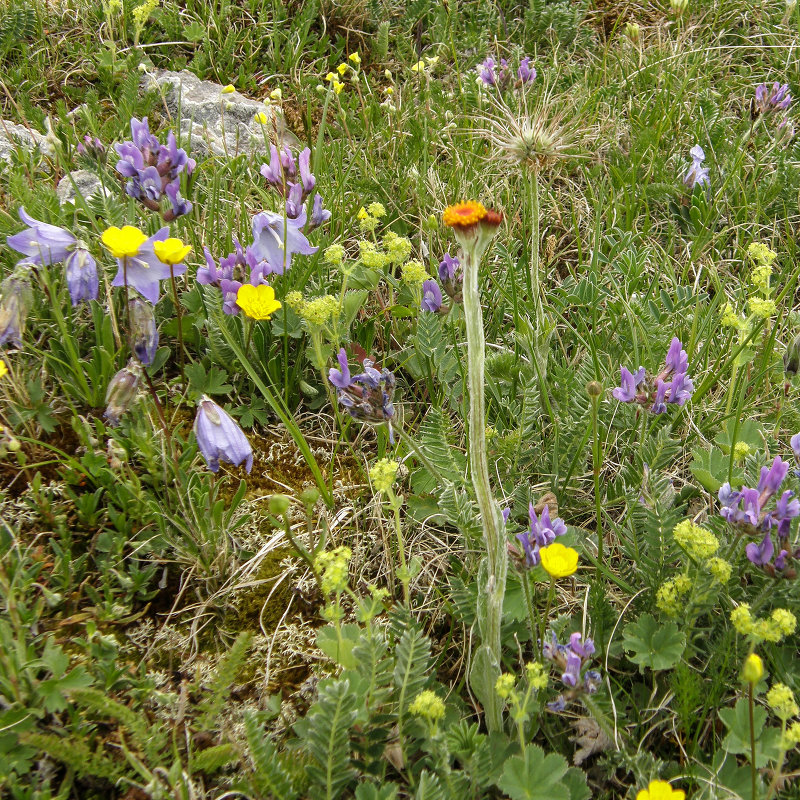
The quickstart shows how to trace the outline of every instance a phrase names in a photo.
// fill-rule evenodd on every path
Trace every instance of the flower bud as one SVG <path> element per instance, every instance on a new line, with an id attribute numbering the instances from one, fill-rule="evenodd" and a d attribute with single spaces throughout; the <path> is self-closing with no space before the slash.
<path id="1" fill-rule="evenodd" d="M 755 653 L 751 653 L 745 660 L 742 672 L 742 677 L 744 681 L 753 685 L 759 682 L 764 675 L 764 671 L 762 659 Z"/>
<path id="2" fill-rule="evenodd" d="M 601 384 L 597 381 L 592 381 L 587 384 L 586 388 L 587 394 L 591 397 L 597 397 L 601 396 L 603 392 L 603 388 Z"/>
<path id="3" fill-rule="evenodd" d="M 624 30 L 627 37 L 634 43 L 638 43 L 640 40 L 641 27 L 636 23 L 634 22 L 627 22 Z"/>
<path id="4" fill-rule="evenodd" d="M 800 369 L 800 334 L 790 343 L 784 355 L 784 369 L 786 374 L 790 376 L 796 375 Z"/>
<path id="5" fill-rule="evenodd" d="M 26 279 L 12 276 L 4 280 L 0 286 L 0 345 L 10 342 L 17 347 L 21 346 L 27 317 L 33 302 L 33 294 L 30 284 Z"/>
<path id="6" fill-rule="evenodd" d="M 290 500 L 286 495 L 280 494 L 276 494 L 271 497 L 269 501 L 269 512 L 277 516 L 282 516 L 286 514 L 290 505 Z"/>
<path id="7" fill-rule="evenodd" d="M 131 332 L 131 346 L 142 365 L 149 366 L 153 361 L 159 345 L 159 334 L 157 329 L 153 306 L 137 297 L 129 299 L 129 308 Z"/>
<path id="8" fill-rule="evenodd" d="M 95 259 L 91 255 L 88 250 L 82 243 L 78 243 L 75 248 L 67 256 L 65 262 L 65 273 L 67 285 L 73 307 L 83 301 L 96 300 L 98 295 L 99 281 Z"/>
<path id="9" fill-rule="evenodd" d="M 126 367 L 117 372 L 109 384 L 106 395 L 106 402 L 107 406 L 104 416 L 110 425 L 115 426 L 119 423 L 121 415 L 126 412 L 137 396 L 142 373 L 140 366 L 131 360 Z"/>

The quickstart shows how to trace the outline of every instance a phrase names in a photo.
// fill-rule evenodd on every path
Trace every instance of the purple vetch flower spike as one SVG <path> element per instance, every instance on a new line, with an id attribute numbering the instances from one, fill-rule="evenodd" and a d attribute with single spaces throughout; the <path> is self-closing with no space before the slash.
<path id="1" fill-rule="evenodd" d="M 300 179 L 304 199 L 312 193 L 316 185 L 316 178 L 311 172 L 310 164 L 311 150 L 307 146 L 299 155 L 298 160 Z"/>
<path id="2" fill-rule="evenodd" d="M 576 687 L 580 678 L 580 672 L 582 664 L 582 660 L 580 656 L 573 652 L 568 652 L 566 662 L 566 668 L 561 677 L 562 682 L 566 685 L 572 688 Z"/>
<path id="3" fill-rule="evenodd" d="M 667 402 L 676 404 L 682 406 L 690 399 L 694 389 L 694 386 L 692 381 L 685 372 L 681 372 L 675 375 L 671 383 L 669 396 Z"/>
<path id="4" fill-rule="evenodd" d="M 758 487 L 758 491 L 761 495 L 760 504 L 763 506 L 767 499 L 778 491 L 789 470 L 789 463 L 784 461 L 778 456 L 776 456 L 770 468 L 762 467 Z"/>
<path id="5" fill-rule="evenodd" d="M 29 227 L 20 232 L 7 237 L 7 242 L 10 247 L 26 256 L 20 263 L 32 265 L 49 265 L 63 261 L 69 252 L 75 245 L 77 240 L 71 233 L 60 227 L 39 221 L 28 215 L 23 206 L 18 209 L 20 220 Z"/>
<path id="6" fill-rule="evenodd" d="M 530 58 L 527 56 L 521 59 L 519 67 L 517 71 L 517 76 L 521 83 L 528 83 L 534 81 L 537 75 L 536 69 L 534 67 L 530 67 Z"/>
<path id="7" fill-rule="evenodd" d="M 65 262 L 65 273 L 66 281 L 71 300 L 73 306 L 77 306 L 81 302 L 98 299 L 99 281 L 96 262 L 87 249 L 79 242 L 76 246 L 67 256 Z"/>
<path id="8" fill-rule="evenodd" d="M 681 341 L 677 337 L 673 337 L 665 361 L 668 372 L 663 377 L 667 376 L 674 373 L 686 373 L 688 370 L 688 356 L 686 352 L 682 347 Z"/>
<path id="9" fill-rule="evenodd" d="M 170 202 L 171 208 L 162 214 L 164 221 L 170 222 L 180 216 L 189 214 L 193 208 L 193 204 L 181 196 L 179 192 L 179 181 L 176 179 L 164 187 L 164 193 Z"/>
<path id="10" fill-rule="evenodd" d="M 487 57 L 477 68 L 480 80 L 487 86 L 495 86 L 497 78 L 495 72 L 495 63 L 493 57 Z"/>
<path id="11" fill-rule="evenodd" d="M 193 426 L 199 449 L 206 461 L 210 470 L 214 473 L 218 472 L 220 460 L 230 463 L 234 466 L 245 464 L 246 473 L 250 473 L 253 461 L 253 452 L 250 443 L 242 430 L 229 414 L 207 396 L 203 395 L 198 405 L 198 412 Z"/>
<path id="12" fill-rule="evenodd" d="M 345 348 L 341 348 L 337 356 L 340 368 L 339 369 L 331 368 L 329 371 L 329 379 L 330 383 L 340 389 L 347 389 L 351 384 L 352 380 L 348 364 L 348 360 Z"/>
<path id="13" fill-rule="evenodd" d="M 132 348 L 136 356 L 143 365 L 148 366 L 153 362 L 158 348 L 159 338 L 153 306 L 137 297 L 133 297 L 129 301 L 130 332 Z"/>
<path id="14" fill-rule="evenodd" d="M 582 636 L 580 632 L 574 632 L 570 637 L 570 647 L 574 653 L 575 653 L 583 659 L 586 659 L 595 654 L 595 646 L 592 639 L 586 639 L 586 641 L 582 643 Z"/>
<path id="15" fill-rule="evenodd" d="M 669 382 L 664 382 L 661 378 L 657 378 L 656 392 L 653 404 L 650 410 L 654 414 L 658 415 L 666 412 L 665 398 L 667 390 L 672 386 Z"/>
<path id="16" fill-rule="evenodd" d="M 439 311 L 442 305 L 442 293 L 437 281 L 430 279 L 423 282 L 422 289 L 421 311 L 435 313 Z"/>
<path id="17" fill-rule="evenodd" d="M 643 382 L 645 375 L 644 368 L 640 367 L 635 376 L 625 367 L 620 367 L 621 381 L 621 385 L 612 391 L 612 396 L 621 402 L 632 402 L 636 397 L 638 386 Z"/>
<path id="18" fill-rule="evenodd" d="M 747 558 L 753 563 L 759 566 L 763 566 L 771 562 L 774 552 L 774 545 L 770 533 L 767 531 L 760 545 L 753 542 L 749 543 L 745 548 Z"/>
<path id="19" fill-rule="evenodd" d="M 310 219 L 304 232 L 308 233 L 324 224 L 332 217 L 332 212 L 324 208 L 323 203 L 323 198 L 318 192 L 314 197 Z"/>

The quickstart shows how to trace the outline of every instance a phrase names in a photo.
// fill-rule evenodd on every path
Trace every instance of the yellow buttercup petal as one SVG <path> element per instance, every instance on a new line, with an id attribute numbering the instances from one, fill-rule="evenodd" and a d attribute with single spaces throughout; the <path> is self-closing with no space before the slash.
<path id="1" fill-rule="evenodd" d="M 138 254 L 141 247 L 147 239 L 147 236 L 138 229 L 132 226 L 125 226 L 121 229 L 115 226 L 111 226 L 101 235 L 101 240 L 104 245 L 111 253 L 113 257 L 118 258 L 132 257 Z"/>
<path id="2" fill-rule="evenodd" d="M 248 317 L 258 320 L 267 320 L 277 310 L 281 307 L 281 303 L 275 299 L 274 290 L 271 286 L 263 284 L 256 286 L 249 284 L 243 284 L 237 292 L 237 304 Z"/>
<path id="3" fill-rule="evenodd" d="M 540 549 L 540 556 L 542 565 L 549 575 L 555 578 L 559 578 L 566 577 L 573 574 L 577 570 L 578 558 L 578 552 L 557 542 Z"/>
<path id="4" fill-rule="evenodd" d="M 191 250 L 191 246 L 182 244 L 184 243 L 178 238 L 169 238 L 163 241 L 155 241 L 153 244 L 153 249 L 159 260 L 168 265 L 176 265 L 184 261 Z"/>
<path id="5" fill-rule="evenodd" d="M 9 371 L 4 361 L 0 359 L 0 378 L 4 377 Z"/>

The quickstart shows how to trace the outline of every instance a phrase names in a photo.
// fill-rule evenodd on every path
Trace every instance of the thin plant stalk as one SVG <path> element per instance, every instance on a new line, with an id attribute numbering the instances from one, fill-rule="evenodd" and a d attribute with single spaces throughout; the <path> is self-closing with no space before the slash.
<path id="1" fill-rule="evenodd" d="M 177 331 L 181 380 L 182 389 L 186 387 L 185 368 L 185 352 L 182 327 L 182 310 L 178 294 L 177 286 L 174 273 L 174 265 L 170 262 L 170 279 L 173 298 L 176 310 Z"/>
<path id="2" fill-rule="evenodd" d="M 598 563 L 604 564 L 604 542 L 603 531 L 602 500 L 600 486 L 600 474 L 602 462 L 602 444 L 600 440 L 598 417 L 600 395 L 592 391 L 590 395 L 592 403 L 592 420 L 593 442 L 592 452 L 593 458 L 593 473 L 596 519 Z"/>
<path id="3" fill-rule="evenodd" d="M 402 531 L 400 512 L 402 505 L 402 498 L 398 497 L 393 490 L 389 487 L 387 494 L 389 505 L 393 512 L 394 526 L 397 539 L 400 564 L 399 576 L 402 582 L 404 603 L 408 608 L 410 605 L 410 576 L 405 555 L 405 546 Z"/>
<path id="4" fill-rule="evenodd" d="M 757 800 L 757 779 L 756 756 L 756 747 L 754 717 L 754 686 L 753 682 L 748 682 L 748 703 L 749 717 L 750 739 L 750 756 L 752 800 Z"/>

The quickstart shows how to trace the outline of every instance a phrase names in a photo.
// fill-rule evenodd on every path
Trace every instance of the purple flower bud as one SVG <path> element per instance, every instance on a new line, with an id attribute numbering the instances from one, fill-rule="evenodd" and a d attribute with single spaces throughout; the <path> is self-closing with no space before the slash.
<path id="1" fill-rule="evenodd" d="M 270 151 L 271 156 L 269 165 L 263 163 L 260 170 L 261 175 L 272 185 L 277 188 L 282 194 L 284 184 L 283 171 L 277 148 L 274 144 L 270 144 Z"/>
<path id="2" fill-rule="evenodd" d="M 307 233 L 324 224 L 331 218 L 332 213 L 323 207 L 323 198 L 318 192 L 314 197 L 311 215 L 305 230 Z"/>
<path id="3" fill-rule="evenodd" d="M 311 150 L 307 146 L 300 154 L 298 158 L 298 162 L 303 194 L 303 199 L 309 196 L 315 188 L 316 184 L 315 176 L 311 173 L 310 164 Z"/>
<path id="4" fill-rule="evenodd" d="M 99 281 L 96 262 L 89 252 L 81 243 L 66 256 L 65 267 L 66 282 L 73 307 L 83 301 L 96 300 L 98 296 Z"/>
<path id="5" fill-rule="evenodd" d="M 193 426 L 199 448 L 211 471 L 217 473 L 220 460 L 228 462 L 235 466 L 245 463 L 245 468 L 248 473 L 252 470 L 253 454 L 249 441 L 237 423 L 218 405 L 207 396 L 203 396 L 198 405 L 198 412 Z"/>
<path id="6" fill-rule="evenodd" d="M 789 467 L 789 463 L 784 461 L 778 456 L 776 456 L 770 468 L 762 467 L 757 491 L 763 495 L 760 501 L 762 505 L 766 502 L 766 499 L 776 493 L 788 473 Z"/>
<path id="7" fill-rule="evenodd" d="M 10 247 L 26 256 L 20 263 L 34 265 L 49 265 L 63 261 L 70 249 L 76 245 L 76 238 L 66 230 L 56 226 L 36 220 L 26 213 L 24 207 L 20 207 L 18 212 L 22 222 L 29 226 L 21 232 L 7 237 L 7 242 Z"/>
<path id="8" fill-rule="evenodd" d="M 438 283 L 434 280 L 430 279 L 425 281 L 422 286 L 422 290 L 421 311 L 435 313 L 439 311 L 442 305 L 442 293 Z"/>
<path id="9" fill-rule="evenodd" d="M 159 338 L 153 306 L 136 297 L 129 300 L 129 307 L 132 349 L 141 363 L 148 366 L 152 363 L 158 348 Z"/>
<path id="10" fill-rule="evenodd" d="M 331 384 L 341 389 L 347 389 L 351 383 L 351 376 L 348 364 L 347 354 L 344 348 L 340 348 L 337 358 L 340 366 L 339 370 L 332 368 L 329 371 L 329 380 Z"/>
<path id="11" fill-rule="evenodd" d="M 21 347 L 27 317 L 33 302 L 33 294 L 30 284 L 27 280 L 12 276 L 5 279 L 0 286 L 0 346 L 10 343 L 17 347 Z"/>
<path id="12" fill-rule="evenodd" d="M 662 414 L 666 412 L 666 406 L 665 401 L 666 391 L 670 388 L 671 384 L 669 383 L 665 383 L 660 377 L 657 381 L 655 398 L 652 406 L 650 410 L 654 414 Z"/>
<path id="13" fill-rule="evenodd" d="M 106 394 L 106 403 L 107 407 L 104 416 L 110 425 L 115 426 L 119 423 L 120 419 L 137 397 L 142 372 L 140 366 L 131 360 L 126 367 L 117 372 L 110 382 Z"/>

